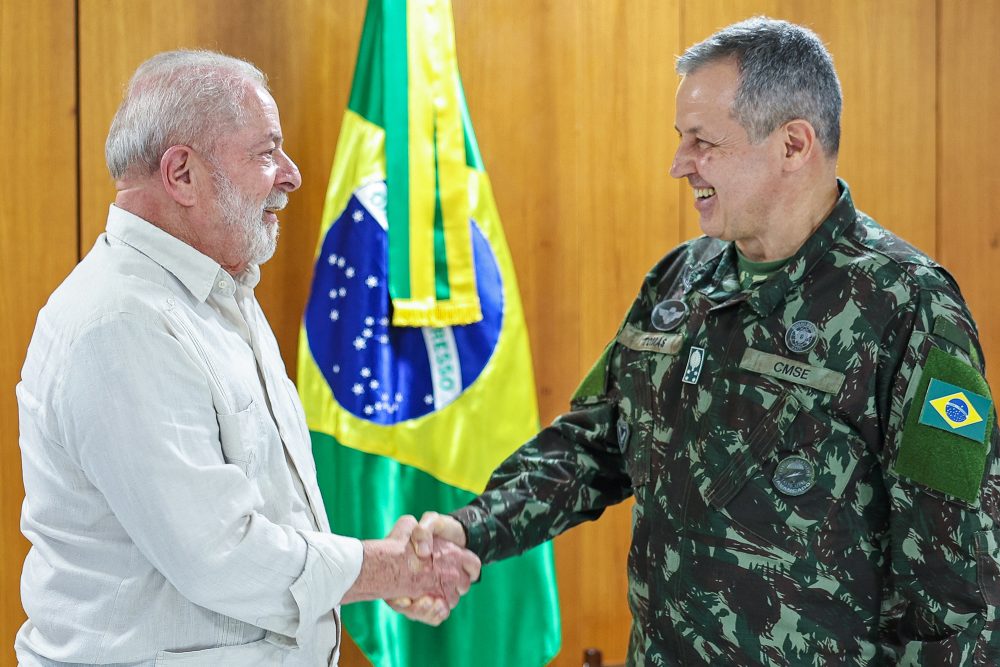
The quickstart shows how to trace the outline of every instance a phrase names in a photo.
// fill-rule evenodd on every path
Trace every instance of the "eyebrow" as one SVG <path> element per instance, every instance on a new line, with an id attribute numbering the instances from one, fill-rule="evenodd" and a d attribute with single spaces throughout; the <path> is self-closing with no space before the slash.
<path id="1" fill-rule="evenodd" d="M 699 125 L 688 129 L 687 132 L 690 134 L 697 134 L 702 131 L 702 127 Z M 684 131 L 683 131 L 675 125 L 674 128 L 679 134 L 684 134 Z"/>
<path id="2" fill-rule="evenodd" d="M 283 137 L 280 133 L 276 132 L 269 132 L 264 139 L 259 142 L 258 145 L 269 143 L 273 143 L 277 146 L 281 146 L 283 141 Z"/>

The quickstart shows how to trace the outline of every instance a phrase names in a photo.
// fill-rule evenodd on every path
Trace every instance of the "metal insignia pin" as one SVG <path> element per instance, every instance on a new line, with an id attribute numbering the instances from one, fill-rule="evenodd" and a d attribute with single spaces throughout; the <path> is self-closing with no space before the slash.
<path id="1" fill-rule="evenodd" d="M 692 347 L 689 353 L 686 369 L 682 378 L 682 382 L 689 384 L 696 384 L 700 376 L 704 363 L 704 348 L 698 347 Z"/>
<path id="2" fill-rule="evenodd" d="M 620 417 L 617 423 L 617 431 L 619 446 L 622 452 L 625 452 L 628 443 L 630 432 L 630 428 L 628 422 L 624 417 Z"/>
<path id="3" fill-rule="evenodd" d="M 677 328 L 684 320 L 688 312 L 688 308 L 684 301 L 676 299 L 669 299 L 656 304 L 653 309 L 651 315 L 651 323 L 655 329 L 665 332 L 669 332 Z"/>
<path id="4" fill-rule="evenodd" d="M 772 483 L 777 490 L 788 496 L 799 496 L 807 492 L 815 484 L 815 470 L 813 464 L 802 456 L 794 455 L 785 458 L 778 463 L 772 478 Z"/>
<path id="5" fill-rule="evenodd" d="M 785 343 L 788 349 L 795 353 L 802 353 L 810 351 L 816 344 L 818 340 L 819 334 L 817 326 L 813 322 L 806 320 L 800 320 L 793 323 L 785 332 Z"/>

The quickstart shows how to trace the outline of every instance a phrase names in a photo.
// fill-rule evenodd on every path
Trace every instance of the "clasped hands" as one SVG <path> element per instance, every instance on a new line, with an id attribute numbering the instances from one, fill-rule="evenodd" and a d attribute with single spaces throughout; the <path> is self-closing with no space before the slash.
<path id="1" fill-rule="evenodd" d="M 412 516 L 401 517 L 387 538 L 393 536 L 408 539 L 408 547 L 413 557 L 410 562 L 414 572 L 420 573 L 429 569 L 436 574 L 437 585 L 430 589 L 421 591 L 413 595 L 405 595 L 385 600 L 390 607 L 410 619 L 435 626 L 446 620 L 461 597 L 479 577 L 481 564 L 477 556 L 464 548 L 466 540 L 464 529 L 454 517 L 426 511 L 418 523 Z"/>

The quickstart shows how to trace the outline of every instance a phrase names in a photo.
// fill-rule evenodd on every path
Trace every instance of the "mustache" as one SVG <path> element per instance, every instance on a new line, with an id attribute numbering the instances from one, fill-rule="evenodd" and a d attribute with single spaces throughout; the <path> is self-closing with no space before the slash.
<path id="1" fill-rule="evenodd" d="M 275 211 L 284 209 L 288 204 L 288 193 L 278 190 L 271 192 L 265 200 L 263 204 L 264 209 Z"/>

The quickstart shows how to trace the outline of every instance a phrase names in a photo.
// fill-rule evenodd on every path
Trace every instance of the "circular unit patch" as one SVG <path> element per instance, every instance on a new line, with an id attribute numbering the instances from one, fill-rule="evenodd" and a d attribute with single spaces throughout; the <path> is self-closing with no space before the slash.
<path id="1" fill-rule="evenodd" d="M 815 345 L 818 339 L 818 329 L 815 324 L 807 320 L 800 320 L 795 322 L 786 330 L 785 337 L 785 343 L 788 349 L 795 353 L 802 353 L 810 351 Z"/>
<path id="2" fill-rule="evenodd" d="M 688 312 L 687 306 L 683 301 L 675 299 L 669 299 L 656 304 L 653 309 L 651 315 L 651 323 L 653 327 L 660 331 L 667 332 L 674 330 L 683 322 Z"/>
<path id="3" fill-rule="evenodd" d="M 789 496 L 798 496 L 807 492 L 815 484 L 815 470 L 813 464 L 801 456 L 793 455 L 785 458 L 778 463 L 772 478 L 772 483 L 775 488 L 782 493 Z"/>

